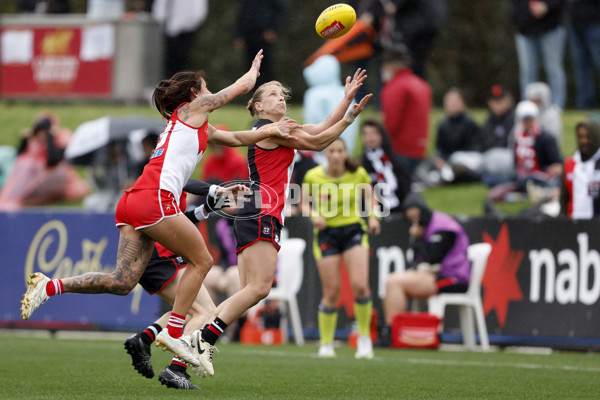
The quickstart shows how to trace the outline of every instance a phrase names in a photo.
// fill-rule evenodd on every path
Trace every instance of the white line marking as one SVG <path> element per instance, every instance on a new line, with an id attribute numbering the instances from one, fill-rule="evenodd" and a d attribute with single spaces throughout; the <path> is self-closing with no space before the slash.
<path id="1" fill-rule="evenodd" d="M 552 366 L 540 364 L 520 363 L 509 363 L 495 362 L 473 361 L 441 360 L 436 359 L 401 357 L 392 361 L 397 362 L 415 364 L 454 366 L 484 367 L 501 368 L 539 369 L 544 370 L 574 371 L 583 372 L 600 372 L 600 368 L 593 367 L 563 366 Z M 282 357 L 317 358 L 317 354 L 306 354 L 278 351 L 254 350 L 242 350 L 241 353 L 252 355 L 262 355 Z M 384 361 L 386 358 L 376 356 L 372 361 Z"/>

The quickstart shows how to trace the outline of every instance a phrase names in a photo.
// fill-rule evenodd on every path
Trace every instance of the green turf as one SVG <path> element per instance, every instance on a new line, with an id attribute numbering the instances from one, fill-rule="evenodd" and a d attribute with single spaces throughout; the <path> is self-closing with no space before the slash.
<path id="1" fill-rule="evenodd" d="M 254 399 L 543 399 L 597 399 L 600 393 L 600 354 L 554 353 L 550 355 L 527 355 L 501 352 L 481 353 L 377 349 L 374 360 L 354 360 L 352 350 L 344 345 L 337 348 L 337 359 L 320 360 L 315 357 L 317 346 L 311 343 L 301 347 L 293 345 L 274 347 L 242 346 L 238 344 L 223 344 L 215 358 L 216 376 L 203 379 L 193 376 L 192 381 L 202 388 L 202 392 L 167 389 L 155 379 L 149 380 L 138 375 L 130 365 L 130 358 L 123 349 L 121 342 L 109 341 L 22 338 L 2 336 L 0 399 L 157 399 L 175 398 Z M 153 363 L 157 374 L 169 361 L 169 355 L 153 347 Z"/>

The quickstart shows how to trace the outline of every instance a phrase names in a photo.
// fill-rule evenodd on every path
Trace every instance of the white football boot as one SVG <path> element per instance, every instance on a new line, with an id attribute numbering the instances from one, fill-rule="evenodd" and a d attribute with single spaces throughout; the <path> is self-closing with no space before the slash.
<path id="1" fill-rule="evenodd" d="M 328 343 L 324 344 L 321 344 L 319 348 L 318 355 L 319 358 L 332 358 L 336 357 L 336 354 L 334 348 L 333 343 Z"/>
<path id="2" fill-rule="evenodd" d="M 201 334 L 201 330 L 195 330 L 191 335 L 192 348 L 194 349 L 194 354 L 200 362 L 200 366 L 193 366 L 193 371 L 199 376 L 203 378 L 214 374 L 214 367 L 212 370 L 212 374 L 209 374 L 207 370 L 203 365 L 209 365 L 212 369 L 212 354 L 207 357 L 208 361 L 204 356 L 205 352 L 210 350 L 205 348 L 210 345 L 202 340 Z M 211 351 L 219 350 L 213 345 Z M 202 348 L 201 342 L 205 342 L 204 343 L 204 348 Z M 202 353 L 199 351 L 202 350 Z"/>
<path id="3" fill-rule="evenodd" d="M 161 347 L 163 350 L 167 350 L 171 352 L 182 361 L 193 366 L 199 366 L 200 364 L 199 360 L 194 354 L 194 350 L 192 347 L 191 336 L 181 336 L 180 338 L 176 339 L 170 336 L 167 327 L 160 332 L 155 341 L 157 346 Z"/>
<path id="4" fill-rule="evenodd" d="M 30 280 L 26 282 L 28 288 L 21 301 L 21 315 L 23 320 L 26 320 L 30 318 L 33 312 L 49 299 L 49 297 L 46 292 L 46 284 L 51 280 L 41 273 L 37 272 L 30 275 Z"/>
<path id="5" fill-rule="evenodd" d="M 373 359 L 374 357 L 372 341 L 370 335 L 359 335 L 357 342 L 357 350 L 355 354 L 355 359 Z"/>

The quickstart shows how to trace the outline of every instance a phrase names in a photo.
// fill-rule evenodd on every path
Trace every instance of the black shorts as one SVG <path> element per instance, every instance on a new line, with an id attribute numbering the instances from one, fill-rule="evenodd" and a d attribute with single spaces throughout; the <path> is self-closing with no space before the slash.
<path id="1" fill-rule="evenodd" d="M 439 275 L 438 275 L 436 279 L 436 285 L 438 289 L 438 293 L 465 293 L 468 289 L 468 284 L 461 283 L 457 283 L 457 280 L 454 278 L 449 278 Z"/>
<path id="2" fill-rule="evenodd" d="M 349 225 L 340 227 L 329 227 L 319 231 L 315 229 L 313 248 L 316 260 L 328 256 L 341 254 L 352 247 L 359 245 L 369 248 L 368 237 L 364 226 L 359 223 Z"/>
<path id="3" fill-rule="evenodd" d="M 160 257 L 155 247 L 151 258 L 145 270 L 138 283 L 151 295 L 161 291 L 165 286 L 169 282 L 177 275 L 178 270 L 187 266 L 182 257 L 174 255 L 169 257 Z"/>
<path id="4" fill-rule="evenodd" d="M 280 248 L 280 234 L 282 227 L 279 219 L 270 215 L 266 215 L 260 214 L 259 216 L 247 219 L 236 218 L 234 222 L 234 232 L 237 242 L 236 253 L 238 254 L 244 249 L 255 243 L 259 240 L 263 240 L 270 241 L 275 247 L 278 252 Z"/>

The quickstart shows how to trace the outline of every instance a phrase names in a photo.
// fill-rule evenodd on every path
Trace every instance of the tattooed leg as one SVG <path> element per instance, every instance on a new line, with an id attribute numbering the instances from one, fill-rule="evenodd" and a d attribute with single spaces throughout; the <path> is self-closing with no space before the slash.
<path id="1" fill-rule="evenodd" d="M 131 225 L 119 226 L 120 232 L 120 236 L 117 255 L 117 263 L 116 270 L 111 273 L 87 273 L 74 277 L 63 279 L 64 292 L 96 294 L 101 293 L 108 293 L 118 295 L 126 295 L 136 286 L 148 263 L 152 254 L 154 246 L 154 242 L 150 237 L 143 233 L 135 230 Z"/>

